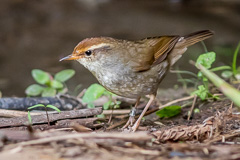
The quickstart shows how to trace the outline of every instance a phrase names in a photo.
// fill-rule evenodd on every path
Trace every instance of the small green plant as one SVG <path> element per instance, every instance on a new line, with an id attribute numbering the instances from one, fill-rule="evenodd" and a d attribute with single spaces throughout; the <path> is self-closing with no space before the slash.
<path id="1" fill-rule="evenodd" d="M 240 41 L 236 49 L 235 50 L 233 57 L 232 66 L 228 66 L 227 70 L 223 71 L 221 74 L 221 76 L 225 79 L 236 79 L 238 82 L 240 79 L 240 66 L 237 66 L 237 56 L 239 52 L 240 48 Z"/>
<path id="2" fill-rule="evenodd" d="M 209 82 L 207 77 L 200 71 L 199 71 L 197 75 L 200 80 L 201 80 L 202 84 L 203 85 L 199 85 L 197 90 L 193 92 L 192 93 L 193 96 L 194 94 L 201 98 L 201 100 L 207 100 L 205 99 L 212 97 L 210 98 L 215 98 L 217 97 L 213 97 L 209 90 Z M 216 53 L 214 52 L 208 52 L 199 56 L 196 62 L 196 64 L 200 64 L 205 67 L 205 68 L 210 69 L 213 62 L 215 61 L 216 57 Z"/>
<path id="3" fill-rule="evenodd" d="M 212 83 L 222 91 L 222 93 L 235 103 L 239 108 L 240 106 L 240 94 L 239 90 L 238 90 L 226 82 L 214 73 L 209 70 L 202 65 L 198 63 L 195 64 L 195 65 L 208 79 L 212 81 Z"/>
<path id="4" fill-rule="evenodd" d="M 85 93 L 82 99 L 84 103 L 87 103 L 88 107 L 89 108 L 93 108 L 95 107 L 93 102 L 99 98 L 104 95 L 108 97 L 108 101 L 103 105 L 104 110 L 116 108 L 119 108 L 119 106 L 121 102 L 113 99 L 114 94 L 108 91 L 103 87 L 101 85 L 94 83 L 96 84 L 93 84 L 89 87 L 88 88 Z"/>
<path id="5" fill-rule="evenodd" d="M 209 88 L 209 81 L 207 77 L 200 71 L 199 70 L 198 74 L 192 73 L 194 72 L 177 70 L 176 71 L 172 71 L 173 73 L 177 73 L 180 79 L 179 81 L 183 83 L 184 87 L 186 87 L 187 83 L 193 83 L 197 88 L 198 89 L 191 93 L 191 95 L 197 95 L 201 100 L 205 100 L 208 98 L 218 99 L 218 97 L 210 93 Z M 196 64 L 200 64 L 211 71 L 215 72 L 216 71 L 231 69 L 231 67 L 229 66 L 223 66 L 212 68 L 211 67 L 212 65 L 215 61 L 216 57 L 216 53 L 214 52 L 206 52 L 208 53 L 201 54 L 197 59 Z M 187 74 L 192 76 L 193 78 L 190 79 L 182 78 L 180 74 Z"/>
<path id="6" fill-rule="evenodd" d="M 75 71 L 71 69 L 69 69 L 63 70 L 55 74 L 54 77 L 49 73 L 41 70 L 39 69 L 33 69 L 31 73 L 34 80 L 39 84 L 33 84 L 26 88 L 25 93 L 29 96 L 37 96 L 41 95 L 43 97 L 51 97 L 55 96 L 58 93 L 62 93 L 66 92 L 66 87 L 65 82 L 71 78 L 75 73 Z"/>
<path id="7" fill-rule="evenodd" d="M 61 111 L 56 107 L 52 105 L 46 105 L 46 106 L 42 104 L 38 104 L 30 107 L 28 107 L 28 110 L 29 110 L 39 107 L 44 107 L 46 112 L 47 119 L 48 123 L 48 126 L 50 126 L 50 123 L 48 115 L 47 108 L 50 108 L 55 110 L 60 113 Z M 28 117 L 29 122 L 30 126 L 32 123 L 32 119 L 30 113 L 30 111 L 28 111 Z"/>
<path id="8" fill-rule="evenodd" d="M 177 115 L 181 113 L 181 106 L 175 105 L 171 105 L 173 106 L 168 106 L 156 112 L 156 115 L 160 117 L 161 118 L 169 118 Z"/>

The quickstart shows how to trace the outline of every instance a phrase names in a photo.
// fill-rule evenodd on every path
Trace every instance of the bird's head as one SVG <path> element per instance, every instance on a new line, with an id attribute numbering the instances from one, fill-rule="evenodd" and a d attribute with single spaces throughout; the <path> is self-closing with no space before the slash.
<path id="1" fill-rule="evenodd" d="M 60 60 L 60 61 L 67 60 L 76 60 L 80 62 L 81 63 L 86 61 L 88 62 L 97 60 L 101 56 L 105 54 L 107 54 L 108 51 L 112 49 L 114 39 L 106 37 L 100 37 L 98 38 L 89 38 L 85 39 L 78 44 L 74 49 L 73 53 L 61 59 Z"/>

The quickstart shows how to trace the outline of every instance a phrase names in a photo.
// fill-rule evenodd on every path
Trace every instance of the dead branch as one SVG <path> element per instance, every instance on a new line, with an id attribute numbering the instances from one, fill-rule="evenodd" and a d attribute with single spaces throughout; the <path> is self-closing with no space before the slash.
<path id="1" fill-rule="evenodd" d="M 160 105 L 158 109 L 162 109 L 170 105 L 183 101 L 187 100 L 192 99 L 194 98 L 194 94 L 193 96 L 190 96 L 177 99 L 167 103 L 161 106 Z"/>
<path id="2" fill-rule="evenodd" d="M 49 114 L 48 113 L 50 122 L 53 122 L 59 120 L 69 119 L 87 117 L 97 115 L 102 113 L 102 108 L 100 107 L 97 108 L 91 109 L 86 109 L 67 111 L 63 111 L 60 113 L 53 113 Z M 0 128 L 9 127 L 23 126 L 29 124 L 27 116 L 25 117 L 6 118 L 1 118 L 0 121 Z M 42 124 L 47 123 L 47 116 L 45 115 L 33 115 L 32 118 L 32 124 Z"/>
<path id="3" fill-rule="evenodd" d="M 102 123 L 98 124 L 93 123 L 99 118 L 85 118 L 83 119 L 74 119 L 60 120 L 54 125 L 52 125 L 48 126 L 47 124 L 43 124 L 33 125 L 32 127 L 34 131 L 37 130 L 46 131 L 44 130 L 57 129 L 68 128 L 73 130 L 73 128 L 72 128 L 74 124 L 82 125 L 86 127 L 94 129 L 102 127 L 103 125 Z M 16 126 L 18 127 L 13 127 L 5 129 L 0 129 L 3 130 L 16 130 L 23 131 L 27 130 L 27 126 Z"/>
<path id="4" fill-rule="evenodd" d="M 116 114 L 129 114 L 130 110 L 131 109 L 127 109 L 123 110 L 125 109 L 117 110 L 114 109 L 113 111 L 111 110 L 103 110 L 103 114 L 107 115 Z"/>
<path id="5" fill-rule="evenodd" d="M 26 116 L 28 113 L 23 111 L 11 110 L 4 109 L 0 109 L 0 117 L 5 117 L 9 118 L 18 117 Z M 43 114 L 45 113 L 31 113 L 31 115 L 36 115 Z"/>
<path id="6" fill-rule="evenodd" d="M 140 148 L 126 148 L 115 146 L 111 146 L 111 149 L 117 151 L 121 152 L 126 153 L 129 155 L 134 154 L 135 156 L 135 154 L 150 155 L 156 156 L 160 155 L 161 152 L 156 150 L 148 150 Z"/>
<path id="7" fill-rule="evenodd" d="M 189 121 L 192 114 L 193 110 L 194 109 L 197 98 L 196 94 L 195 96 L 194 94 L 194 99 L 191 107 L 190 112 L 187 119 Z"/>
<path id="8" fill-rule="evenodd" d="M 92 133 L 82 133 L 66 134 L 58 136 L 48 137 L 35 140 L 28 141 L 26 142 L 21 142 L 14 145 L 17 146 L 22 146 L 35 145 L 48 143 L 52 142 L 61 141 L 65 140 L 78 138 L 83 139 L 115 139 L 132 142 L 137 142 L 142 141 L 140 142 L 148 141 L 152 139 L 152 136 L 151 136 L 144 132 L 140 132 L 136 133 L 96 133 L 98 134 Z"/>

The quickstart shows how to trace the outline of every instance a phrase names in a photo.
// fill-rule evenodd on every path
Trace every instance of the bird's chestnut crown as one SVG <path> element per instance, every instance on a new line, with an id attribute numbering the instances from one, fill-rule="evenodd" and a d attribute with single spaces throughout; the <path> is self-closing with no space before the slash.
<path id="1" fill-rule="evenodd" d="M 110 49 L 112 45 L 111 42 L 114 39 L 107 37 L 101 37 L 97 38 L 88 38 L 82 41 L 75 47 L 73 52 L 72 54 L 61 59 L 60 60 L 60 61 L 65 60 L 77 60 L 83 58 L 92 58 L 90 57 L 95 56 L 96 53 L 102 50 Z"/>

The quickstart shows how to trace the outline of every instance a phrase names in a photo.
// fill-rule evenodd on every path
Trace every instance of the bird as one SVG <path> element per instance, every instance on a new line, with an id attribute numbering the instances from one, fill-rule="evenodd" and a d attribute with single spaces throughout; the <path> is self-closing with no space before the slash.
<path id="1" fill-rule="evenodd" d="M 213 36 L 213 32 L 209 30 L 202 30 L 184 36 L 174 35 L 159 36 L 155 37 L 150 37 L 134 41 L 117 39 L 109 37 L 99 37 L 87 38 L 78 43 L 71 54 L 59 60 L 61 61 L 66 60 L 76 60 L 91 72 L 95 76 L 99 83 L 109 91 L 117 95 L 129 98 L 136 99 L 136 103 L 131 113 L 128 121 L 123 128 L 129 127 L 134 133 L 139 127 L 142 118 L 156 97 L 158 86 L 164 78 L 170 67 L 178 61 L 186 51 L 188 47 L 196 43 L 204 40 Z M 149 100 L 136 122 L 133 124 L 135 114 L 134 110 L 136 110 L 141 98 L 148 95 Z"/>

